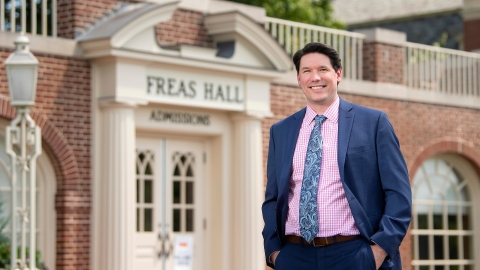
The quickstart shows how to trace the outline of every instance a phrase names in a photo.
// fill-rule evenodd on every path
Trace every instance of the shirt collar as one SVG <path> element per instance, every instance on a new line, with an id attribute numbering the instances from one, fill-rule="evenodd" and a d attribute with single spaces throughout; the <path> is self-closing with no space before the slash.
<path id="1" fill-rule="evenodd" d="M 331 121 L 335 124 L 338 123 L 338 119 L 339 105 L 340 102 L 338 96 L 337 98 L 329 107 L 323 114 L 327 119 L 326 121 Z M 314 119 L 317 114 L 307 103 L 306 112 L 302 126 L 308 126 Z"/>

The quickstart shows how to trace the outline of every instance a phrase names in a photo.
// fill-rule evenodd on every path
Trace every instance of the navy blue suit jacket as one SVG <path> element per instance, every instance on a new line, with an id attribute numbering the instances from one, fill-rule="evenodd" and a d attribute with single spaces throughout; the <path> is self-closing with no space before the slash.
<path id="1" fill-rule="evenodd" d="M 353 104 L 340 99 L 338 126 L 338 164 L 340 176 L 353 217 L 362 237 L 379 245 L 386 251 L 388 255 L 382 266 L 394 269 L 401 269 L 401 263 L 398 248 L 407 232 L 411 217 L 411 189 L 406 165 L 400 149 L 398 140 L 390 123 L 385 113 Z M 285 243 L 285 226 L 288 210 L 288 204 L 289 182 L 291 178 L 293 156 L 299 132 L 306 110 L 305 108 L 273 125 L 270 130 L 270 138 L 267 167 L 267 182 L 265 200 L 262 206 L 262 211 L 265 224 L 263 232 L 265 255 L 269 266 L 274 267 L 269 261 L 269 256 L 275 251 L 280 250 Z"/>

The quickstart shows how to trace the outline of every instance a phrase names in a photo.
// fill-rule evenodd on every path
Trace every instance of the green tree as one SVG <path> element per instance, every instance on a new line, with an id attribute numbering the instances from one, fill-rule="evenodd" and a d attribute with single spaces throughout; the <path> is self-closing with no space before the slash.
<path id="1" fill-rule="evenodd" d="M 250 5 L 262 7 L 266 9 L 267 16 L 293 21 L 339 29 L 345 29 L 345 24 L 340 21 L 336 20 L 332 17 L 333 8 L 330 4 L 331 0 L 228 0 L 230 1 Z"/>

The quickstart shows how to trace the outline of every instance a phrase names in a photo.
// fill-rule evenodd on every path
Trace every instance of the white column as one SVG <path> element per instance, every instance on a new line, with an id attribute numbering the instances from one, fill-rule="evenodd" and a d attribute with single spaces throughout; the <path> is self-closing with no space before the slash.
<path id="1" fill-rule="evenodd" d="M 232 241 L 229 243 L 232 248 L 231 257 L 234 262 L 232 265 L 233 269 L 238 270 L 252 269 L 253 270 L 265 269 L 265 265 L 262 236 L 261 231 L 263 227 L 263 222 L 261 214 L 261 205 L 263 201 L 263 182 L 264 177 L 263 164 L 262 129 L 261 118 L 244 115 L 236 115 L 232 117 L 234 124 L 234 136 L 232 148 L 233 164 L 232 163 L 233 173 L 232 194 L 233 199 L 231 216 L 233 219 L 233 228 L 231 232 Z"/>
<path id="2" fill-rule="evenodd" d="M 119 270 L 134 270 L 135 225 L 136 217 L 135 211 L 136 197 L 135 162 L 135 130 L 134 109 L 132 105 L 103 105 L 101 112 L 101 122 L 98 133 L 100 137 L 98 146 L 100 150 L 98 163 L 94 165 L 98 171 L 99 178 L 96 186 L 94 205 L 95 211 L 95 230 L 92 238 L 95 251 L 95 269 L 100 270 L 114 269 Z"/>

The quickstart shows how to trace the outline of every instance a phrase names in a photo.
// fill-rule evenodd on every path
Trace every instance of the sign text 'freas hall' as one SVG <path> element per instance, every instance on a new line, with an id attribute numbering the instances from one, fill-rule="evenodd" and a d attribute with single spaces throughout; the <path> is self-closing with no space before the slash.
<path id="1" fill-rule="evenodd" d="M 206 101 L 220 102 L 225 103 L 236 104 L 243 103 L 243 94 L 238 85 L 231 85 L 223 83 L 217 83 L 204 81 L 200 82 L 196 80 L 189 80 L 170 77 L 151 76 L 147 76 L 147 94 L 151 96 L 164 97 L 170 98 L 199 99 Z"/>

